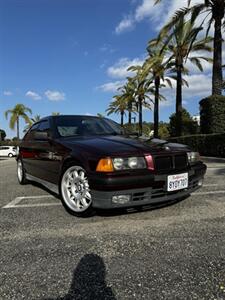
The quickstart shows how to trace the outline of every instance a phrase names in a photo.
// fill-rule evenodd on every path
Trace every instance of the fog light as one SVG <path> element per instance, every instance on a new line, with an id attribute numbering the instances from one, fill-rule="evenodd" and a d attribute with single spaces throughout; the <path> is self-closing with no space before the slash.
<path id="1" fill-rule="evenodd" d="M 201 178 L 198 182 L 198 186 L 201 187 L 203 186 L 203 180 Z"/>
<path id="2" fill-rule="evenodd" d="M 113 196 L 112 198 L 112 202 L 116 204 L 124 204 L 129 202 L 131 197 L 130 195 L 116 195 L 118 196 Z"/>

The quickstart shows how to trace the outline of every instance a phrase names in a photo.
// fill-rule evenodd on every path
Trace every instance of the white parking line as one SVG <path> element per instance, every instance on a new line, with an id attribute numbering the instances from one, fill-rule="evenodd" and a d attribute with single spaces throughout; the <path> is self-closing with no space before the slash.
<path id="1" fill-rule="evenodd" d="M 48 206 L 52 206 L 61 205 L 61 203 L 38 203 L 32 204 L 34 203 L 28 204 L 19 204 L 22 200 L 29 199 L 42 199 L 46 198 L 51 199 L 55 199 L 55 197 L 50 195 L 43 195 L 39 196 L 29 196 L 17 197 L 9 203 L 3 207 L 1 208 L 9 208 L 26 207 L 35 207 Z"/>

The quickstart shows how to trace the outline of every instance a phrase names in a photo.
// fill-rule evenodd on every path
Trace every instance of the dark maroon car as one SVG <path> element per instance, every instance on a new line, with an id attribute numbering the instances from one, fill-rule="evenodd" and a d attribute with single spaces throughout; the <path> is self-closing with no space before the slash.
<path id="1" fill-rule="evenodd" d="M 54 192 L 60 195 L 64 206 L 68 211 L 78 216 L 87 216 L 95 208 L 109 209 L 114 208 L 142 206 L 159 202 L 164 202 L 181 198 L 201 187 L 206 170 L 206 166 L 200 161 L 198 153 L 193 152 L 184 145 L 174 144 L 159 140 L 144 140 L 128 134 L 116 123 L 108 119 L 88 116 L 62 116 L 47 117 L 34 124 L 24 137 L 19 149 L 19 154 L 17 158 L 18 168 L 18 180 L 22 184 L 28 181 L 35 181 L 42 184 Z"/>

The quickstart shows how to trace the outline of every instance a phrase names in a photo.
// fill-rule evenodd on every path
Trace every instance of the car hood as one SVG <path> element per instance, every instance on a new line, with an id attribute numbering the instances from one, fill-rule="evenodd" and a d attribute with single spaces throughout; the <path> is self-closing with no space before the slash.
<path id="1" fill-rule="evenodd" d="M 80 147 L 89 152 L 92 152 L 96 154 L 107 156 L 114 155 L 112 156 L 119 155 L 143 155 L 143 153 L 161 153 L 165 152 L 167 153 L 171 151 L 184 151 L 187 149 L 183 145 L 177 144 L 166 144 L 167 147 L 165 147 L 165 143 L 163 146 L 163 141 L 160 143 L 152 141 L 153 142 L 147 142 L 143 140 L 121 136 L 98 136 L 93 137 L 73 138 L 66 138 L 63 142 L 72 148 Z"/>

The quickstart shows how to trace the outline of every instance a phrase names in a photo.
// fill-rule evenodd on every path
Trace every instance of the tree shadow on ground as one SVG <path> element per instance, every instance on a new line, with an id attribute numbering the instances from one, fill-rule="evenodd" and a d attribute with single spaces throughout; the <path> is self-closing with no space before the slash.
<path id="1" fill-rule="evenodd" d="M 106 270 L 105 265 L 101 257 L 95 254 L 87 254 L 82 257 L 73 273 L 73 277 L 71 285 L 68 292 L 65 296 L 61 297 L 53 298 L 48 298 L 44 300 L 96 300 L 116 300 L 116 299 L 111 288 L 107 286 L 105 279 L 106 274 Z"/>

